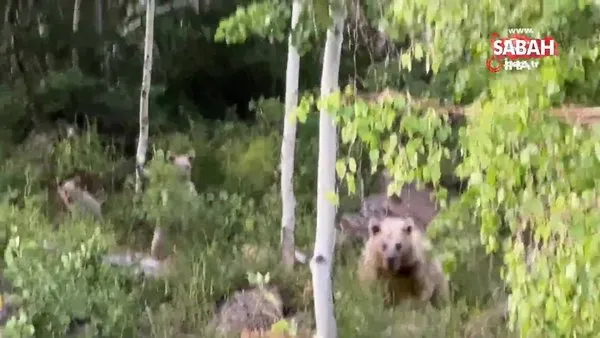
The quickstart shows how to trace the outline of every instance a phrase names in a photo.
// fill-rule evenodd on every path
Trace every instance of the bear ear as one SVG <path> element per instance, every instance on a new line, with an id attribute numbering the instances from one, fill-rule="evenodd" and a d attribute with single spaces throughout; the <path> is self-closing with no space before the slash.
<path id="1" fill-rule="evenodd" d="M 194 159 L 196 155 L 195 152 L 194 148 L 193 150 L 192 148 L 188 153 L 187 155 L 190 161 Z"/>
<path id="2" fill-rule="evenodd" d="M 176 156 L 177 155 L 173 152 L 169 150 L 167 153 L 167 160 L 171 161 L 175 161 L 174 160 Z"/>
<path id="3" fill-rule="evenodd" d="M 412 232 L 415 228 L 415 224 L 413 219 L 409 217 L 405 219 L 405 224 L 404 231 L 408 234 L 412 233 Z"/>
<path id="4" fill-rule="evenodd" d="M 371 219 L 369 222 L 369 232 L 370 236 L 374 236 L 380 233 L 381 229 L 381 223 L 380 219 Z"/>
<path id="5" fill-rule="evenodd" d="M 81 177 L 78 175 L 73 178 L 73 182 L 77 185 L 79 185 L 81 182 Z"/>

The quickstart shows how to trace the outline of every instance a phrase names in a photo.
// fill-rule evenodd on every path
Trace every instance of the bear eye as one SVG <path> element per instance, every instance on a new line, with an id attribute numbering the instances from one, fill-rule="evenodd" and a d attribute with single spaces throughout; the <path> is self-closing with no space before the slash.
<path id="1" fill-rule="evenodd" d="M 386 251 L 385 250 L 387 249 L 387 245 L 388 244 L 384 243 L 382 245 L 382 250 Z"/>
<path id="2" fill-rule="evenodd" d="M 411 227 L 410 225 L 406 227 L 405 230 L 406 233 L 409 234 L 412 232 L 412 225 Z"/>
<path id="3" fill-rule="evenodd" d="M 395 244 L 395 248 L 398 252 L 400 250 L 402 246 L 401 243 L 397 243 Z"/>

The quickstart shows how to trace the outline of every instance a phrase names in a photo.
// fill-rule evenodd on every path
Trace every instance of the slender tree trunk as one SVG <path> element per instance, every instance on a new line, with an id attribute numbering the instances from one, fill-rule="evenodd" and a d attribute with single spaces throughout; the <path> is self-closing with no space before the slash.
<path id="1" fill-rule="evenodd" d="M 5 8 L 4 25 L 4 37 L 3 37 L 6 41 L 10 41 L 10 68 L 11 80 L 16 79 L 18 70 L 19 68 L 17 58 L 17 51 L 15 47 L 15 29 L 12 18 L 14 17 L 13 13 L 16 9 L 15 10 L 14 0 L 8 0 Z"/>
<path id="2" fill-rule="evenodd" d="M 99 36 L 103 33 L 104 19 L 104 9 L 103 0 L 95 0 L 95 24 L 96 32 Z"/>
<path id="3" fill-rule="evenodd" d="M 330 195 L 336 193 L 336 178 L 335 165 L 337 153 L 337 133 L 334 121 L 329 112 L 321 109 L 320 116 L 317 191 L 317 216 L 316 237 L 313 256 L 310 266 L 313 278 L 315 320 L 318 337 L 329 338 L 337 338 L 337 331 L 333 300 L 332 283 L 332 268 L 335 239 L 335 221 L 336 207 Z M 338 4 L 330 4 L 330 8 L 338 5 L 337 9 L 332 10 L 333 25 L 328 29 L 324 52 L 321 85 L 321 97 L 326 97 L 338 89 L 338 82 L 345 13 L 345 9 Z"/>
<path id="4" fill-rule="evenodd" d="M 106 81 L 110 84 L 110 59 L 111 55 L 110 50 L 110 45 L 109 41 L 106 41 L 104 37 L 104 31 L 105 9 L 104 0 L 95 0 L 95 26 L 98 37 L 102 40 L 104 59 L 102 63 L 101 68 L 104 72 Z M 106 4 L 107 12 L 110 7 L 110 1 Z"/>
<path id="5" fill-rule="evenodd" d="M 154 0 L 147 0 L 146 25 L 144 53 L 143 73 L 140 97 L 139 124 L 139 134 L 136 158 L 138 168 L 142 168 L 145 164 L 148 145 L 149 119 L 148 111 L 149 101 L 149 94 L 151 83 L 151 79 L 153 56 L 153 37 L 154 15 L 155 4 Z M 141 192 L 141 172 L 139 169 L 136 173 L 136 183 L 135 188 L 137 193 Z"/>
<path id="6" fill-rule="evenodd" d="M 76 36 L 79 28 L 80 16 L 81 11 L 80 10 L 81 4 L 81 0 L 75 0 L 73 14 L 73 18 L 72 31 L 74 39 L 73 39 L 72 43 L 75 44 L 77 39 L 75 39 Z M 77 49 L 76 49 L 75 45 L 73 45 L 72 50 L 72 64 L 73 68 L 79 68 L 79 62 Z"/>
<path id="7" fill-rule="evenodd" d="M 151 78 L 153 58 L 153 33 L 154 22 L 155 0 L 147 0 L 146 5 L 146 25 L 144 49 L 144 54 L 143 73 L 140 97 L 139 124 L 139 133 L 136 158 L 137 166 L 135 187 L 136 193 L 141 193 L 142 187 L 142 169 L 145 164 L 148 145 L 149 121 L 149 115 L 148 111 L 149 101 L 149 94 L 151 83 Z M 154 234 L 151 245 L 151 255 L 155 258 L 156 251 L 162 240 L 162 229 L 157 225 Z"/>
<path id="8" fill-rule="evenodd" d="M 282 256 L 284 265 L 292 269 L 295 261 L 295 209 L 296 201 L 294 191 L 293 178 L 294 168 L 296 132 L 297 124 L 294 114 L 298 101 L 298 87 L 299 79 L 300 57 L 297 48 L 293 45 L 291 32 L 288 43 L 288 54 L 286 74 L 285 111 L 283 131 L 283 137 L 281 149 L 281 185 L 282 207 L 282 219 L 281 238 Z M 301 0 L 294 0 L 292 6 L 291 28 L 294 29 L 298 23 L 303 4 Z"/>
<path id="9" fill-rule="evenodd" d="M 37 17 L 38 33 L 46 45 L 48 39 L 48 29 L 49 29 L 46 17 L 42 13 L 38 12 Z M 43 67 L 40 67 L 42 73 L 52 71 L 54 68 L 54 59 L 52 54 L 48 50 L 44 55 L 45 69 Z"/>

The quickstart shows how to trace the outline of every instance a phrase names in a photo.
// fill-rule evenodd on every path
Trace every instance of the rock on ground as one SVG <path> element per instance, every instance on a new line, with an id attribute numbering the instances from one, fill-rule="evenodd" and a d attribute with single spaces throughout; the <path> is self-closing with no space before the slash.
<path id="1" fill-rule="evenodd" d="M 269 331 L 272 325 L 283 318 L 283 301 L 279 292 L 276 287 L 268 287 L 262 288 L 258 287 L 252 289 L 237 291 L 222 305 L 213 319 L 211 324 L 219 334 L 223 335 L 240 334 L 244 331 L 248 332 L 265 330 Z"/>

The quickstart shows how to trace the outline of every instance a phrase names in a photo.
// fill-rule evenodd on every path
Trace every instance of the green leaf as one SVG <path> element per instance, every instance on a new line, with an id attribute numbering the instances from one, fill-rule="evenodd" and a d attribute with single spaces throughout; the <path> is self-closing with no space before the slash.
<path id="1" fill-rule="evenodd" d="M 586 233 L 584 225 L 582 222 L 576 222 L 569 227 L 569 232 L 570 236 L 572 236 L 575 241 L 578 242 L 583 241 L 586 237 Z"/>
<path id="2" fill-rule="evenodd" d="M 274 333 L 278 333 L 282 334 L 287 333 L 289 326 L 289 324 L 287 320 L 286 319 L 282 319 L 277 322 L 271 325 L 271 332 Z"/>
<path id="3" fill-rule="evenodd" d="M 347 170 L 346 163 L 344 160 L 337 160 L 336 163 L 336 170 L 337 174 L 340 179 L 344 178 L 345 175 Z"/>
<path id="4" fill-rule="evenodd" d="M 431 173 L 431 178 L 432 182 L 437 183 L 440 181 L 442 175 L 441 174 L 441 170 L 439 165 L 435 165 L 430 167 Z"/>
<path id="5" fill-rule="evenodd" d="M 451 274 L 456 270 L 457 264 L 457 260 L 456 256 L 452 253 L 448 252 L 447 254 L 442 257 L 442 268 L 445 274 Z"/>
<path id="6" fill-rule="evenodd" d="M 369 151 L 369 158 L 372 168 L 372 172 L 374 172 L 373 169 L 376 169 L 379 161 L 380 153 L 378 149 L 373 149 Z"/>
<path id="7" fill-rule="evenodd" d="M 356 186 L 355 177 L 351 175 L 347 175 L 346 177 L 346 181 L 348 189 L 349 194 L 351 195 L 355 193 L 356 191 Z"/>
<path id="8" fill-rule="evenodd" d="M 401 67 L 404 68 L 411 70 L 410 69 L 411 59 L 411 55 L 408 53 L 403 53 L 401 56 L 400 63 L 401 61 Z"/>
<path id="9" fill-rule="evenodd" d="M 255 227 L 255 223 L 254 219 L 250 218 L 248 218 L 245 220 L 245 224 L 244 229 L 246 232 L 250 232 L 254 231 Z"/>
<path id="10" fill-rule="evenodd" d="M 388 151 L 392 151 L 396 149 L 394 148 L 397 148 L 398 144 L 398 138 L 397 134 L 393 133 L 395 134 L 390 135 L 388 147 Z"/>
<path id="11" fill-rule="evenodd" d="M 414 58 L 419 61 L 423 58 L 424 54 L 422 45 L 418 43 L 416 43 L 414 47 Z"/>
<path id="12" fill-rule="evenodd" d="M 530 153 L 527 148 L 520 152 L 520 160 L 521 164 L 528 165 L 530 161 Z"/>
<path id="13" fill-rule="evenodd" d="M 348 166 L 350 170 L 351 173 L 355 174 L 357 170 L 357 165 L 356 160 L 352 157 L 351 156 L 348 160 Z"/>
<path id="14" fill-rule="evenodd" d="M 600 144 L 596 143 L 594 145 L 594 152 L 597 160 L 600 161 Z"/>
<path id="15" fill-rule="evenodd" d="M 330 191 L 326 193 L 326 197 L 325 195 L 327 201 L 336 206 L 339 205 L 339 195 L 334 192 Z"/>
<path id="16" fill-rule="evenodd" d="M 569 280 L 574 281 L 576 280 L 576 276 L 577 270 L 576 264 L 574 262 L 570 262 L 567 266 L 565 270 L 565 275 Z"/>
<path id="17" fill-rule="evenodd" d="M 480 184 L 483 180 L 482 174 L 479 172 L 475 172 L 470 175 L 469 184 L 470 185 L 475 185 L 473 186 Z"/>
<path id="18" fill-rule="evenodd" d="M 505 191 L 503 187 L 500 187 L 498 190 L 497 196 L 498 200 L 498 203 L 502 203 L 504 201 L 505 195 Z"/>
<path id="19" fill-rule="evenodd" d="M 354 126 L 352 125 L 347 125 L 343 127 L 342 126 L 341 135 L 341 139 L 343 144 L 348 144 L 352 142 L 353 140 L 353 133 L 354 135 L 356 134 L 353 129 Z"/>
<path id="20" fill-rule="evenodd" d="M 430 167 L 424 166 L 421 171 L 422 173 L 422 177 L 424 181 L 430 181 L 432 180 L 431 175 Z"/>

